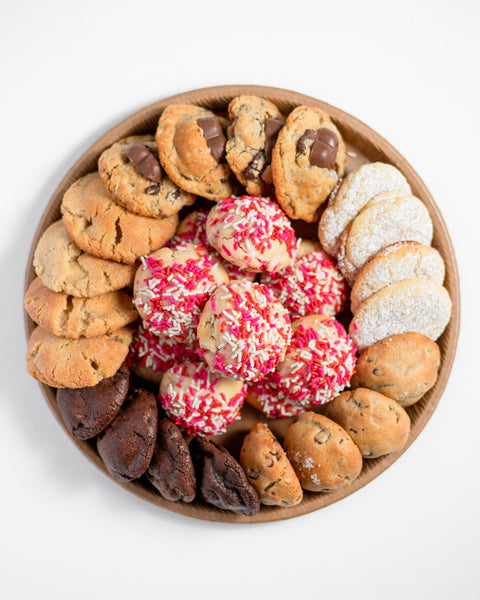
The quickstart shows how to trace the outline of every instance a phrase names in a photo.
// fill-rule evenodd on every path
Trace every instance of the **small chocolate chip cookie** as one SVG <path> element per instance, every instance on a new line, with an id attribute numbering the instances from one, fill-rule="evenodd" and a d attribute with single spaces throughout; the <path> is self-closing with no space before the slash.
<path id="1" fill-rule="evenodd" d="M 280 130 L 272 155 L 272 174 L 277 200 L 288 216 L 292 219 L 302 219 L 308 222 L 315 222 L 319 220 L 321 206 L 344 173 L 346 158 L 345 146 L 341 134 L 325 112 L 315 107 L 300 106 L 293 110 L 288 117 L 284 128 Z"/>
<path id="2" fill-rule="evenodd" d="M 228 108 L 229 116 L 232 122 L 227 131 L 228 139 L 226 146 L 226 160 L 239 181 L 244 185 L 248 193 L 255 196 L 270 196 L 273 192 L 273 186 L 271 170 L 272 151 L 279 132 L 285 123 L 285 119 L 277 107 L 270 101 L 254 96 L 238 96 L 231 101 Z"/>
<path id="3" fill-rule="evenodd" d="M 225 150 L 227 121 L 210 111 L 196 105 L 171 105 L 164 110 L 159 120 L 156 137 L 160 162 L 172 181 L 185 191 L 215 201 L 230 196 L 233 192 L 231 182 L 231 172 L 225 160 Z"/>
<path id="4" fill-rule="evenodd" d="M 142 136 L 131 136 L 120 140 L 102 153 L 98 162 L 99 173 L 108 193 L 116 203 L 133 213 L 148 217 L 167 217 L 178 213 L 182 207 L 193 204 L 196 197 L 184 191 L 177 187 L 162 170 L 159 163 L 156 144 L 154 137 L 148 134 Z"/>

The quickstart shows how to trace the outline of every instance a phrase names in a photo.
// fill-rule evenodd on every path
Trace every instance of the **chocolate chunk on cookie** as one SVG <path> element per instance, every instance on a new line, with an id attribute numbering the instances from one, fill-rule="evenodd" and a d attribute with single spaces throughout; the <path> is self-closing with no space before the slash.
<path id="1" fill-rule="evenodd" d="M 146 473 L 147 478 L 165 499 L 172 501 L 181 500 L 185 502 L 191 502 L 195 498 L 196 490 L 196 482 L 192 459 L 186 442 L 177 426 L 170 419 L 164 418 L 159 423 L 156 444 L 152 459 Z"/>
<path id="2" fill-rule="evenodd" d="M 139 477 L 144 474 L 149 465 L 153 455 L 157 431 L 158 412 L 156 400 L 154 394 L 142 388 L 134 388 L 129 391 L 127 399 L 112 423 L 99 437 L 97 441 L 97 449 L 112 478 L 120 482 L 130 481 Z"/>
<path id="3" fill-rule="evenodd" d="M 160 248 L 174 235 L 178 222 L 177 214 L 164 218 L 153 218 L 133 214 L 112 200 L 108 194 L 98 173 L 94 172 L 84 176 L 71 185 L 63 197 L 61 208 L 64 225 L 75 243 L 86 252 L 98 257 L 132 265 L 140 258 Z"/>
<path id="4" fill-rule="evenodd" d="M 269 196 L 273 191 L 272 184 L 271 163 L 272 151 L 277 139 L 278 133 L 285 123 L 285 119 L 279 110 L 272 102 L 256 96 L 238 96 L 231 101 L 228 108 L 230 119 L 233 123 L 228 129 L 228 141 L 226 145 L 226 159 L 237 178 L 246 188 L 247 192 L 252 195 Z"/>
<path id="5" fill-rule="evenodd" d="M 346 158 L 345 146 L 340 133 L 327 113 L 318 108 L 301 106 L 293 110 L 288 117 L 285 126 L 279 133 L 272 155 L 272 174 L 277 200 L 289 217 L 293 219 L 302 219 L 308 222 L 315 222 L 319 220 L 321 206 L 344 173 Z"/>
<path id="6" fill-rule="evenodd" d="M 192 105 L 171 105 L 164 110 L 159 120 L 156 135 L 159 158 L 162 166 L 172 181 L 184 191 L 217 201 L 232 194 L 231 173 L 228 165 L 224 160 L 224 148 L 226 141 L 224 131 L 228 124 L 226 120 L 201 107 Z"/>
<path id="7" fill-rule="evenodd" d="M 113 377 L 105 378 L 95 386 L 91 387 L 73 389 L 63 388 L 59 389 L 56 396 L 57 404 L 67 429 L 72 436 L 83 440 L 93 438 L 106 428 L 116 416 L 127 395 L 129 384 L 130 372 L 125 362 Z"/>
<path id="8" fill-rule="evenodd" d="M 154 137 L 150 135 L 132 136 L 120 140 L 104 151 L 99 159 L 98 164 L 99 173 L 108 193 L 114 201 L 133 213 L 149 217 L 167 217 L 178 213 L 183 206 L 194 204 L 195 197 L 176 186 L 162 170 L 159 162 L 156 143 Z"/>
<path id="9" fill-rule="evenodd" d="M 40 279 L 36 278 L 32 282 L 27 291 L 24 300 L 24 306 L 32 320 L 57 336 L 69 338 L 93 337 L 114 331 L 138 319 L 138 314 L 127 292 L 123 290 L 110 292 L 91 298 L 79 298 L 60 292 L 54 292 L 43 285 Z"/>
<path id="10" fill-rule="evenodd" d="M 202 438 L 196 438 L 189 444 L 195 468 L 197 480 L 197 492 L 201 498 L 219 508 L 232 511 L 238 514 L 250 516 L 257 514 L 260 509 L 258 494 L 249 482 L 241 466 L 229 453 L 225 448 Z"/>
<path id="11" fill-rule="evenodd" d="M 65 228 L 64 224 L 62 220 L 55 222 L 46 229 L 39 241 L 36 248 L 33 262 L 36 274 L 41 280 L 44 286 L 55 292 L 62 292 L 75 297 L 92 297 L 123 288 L 132 284 L 135 276 L 136 266 L 123 264 L 89 255 L 81 250 L 72 239 Z"/>

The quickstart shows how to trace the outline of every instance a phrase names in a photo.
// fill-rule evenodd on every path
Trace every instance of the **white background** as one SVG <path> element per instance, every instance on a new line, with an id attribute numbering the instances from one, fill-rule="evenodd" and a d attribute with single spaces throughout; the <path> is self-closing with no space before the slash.
<path id="1" fill-rule="evenodd" d="M 478 336 L 479 332 L 479 112 L 480 6 L 476 0 L 404 0 L 393 3 L 349 0 L 341 2 L 189 2 L 84 0 L 79 2 L 3 0 L 0 5 L 1 92 L 0 97 L 2 183 L 0 229 L 1 333 L 0 428 L 0 596 L 7 599 L 34 598 L 241 598 L 472 599 L 480 597 L 479 436 Z M 26 374 L 22 306 L 22 283 L 30 242 L 46 203 L 66 171 L 96 138 L 129 113 L 166 96 L 191 89 L 229 83 L 262 84 L 295 90 L 324 100 L 355 115 L 389 140 L 411 163 L 427 184 L 449 227 L 460 269 L 462 298 L 462 327 L 457 356 L 448 386 L 433 417 L 412 447 L 387 471 L 359 492 L 324 510 L 291 520 L 260 525 L 234 525 L 203 522 L 179 516 L 139 500 L 108 480 L 81 455 L 54 420 L 35 382 Z"/>

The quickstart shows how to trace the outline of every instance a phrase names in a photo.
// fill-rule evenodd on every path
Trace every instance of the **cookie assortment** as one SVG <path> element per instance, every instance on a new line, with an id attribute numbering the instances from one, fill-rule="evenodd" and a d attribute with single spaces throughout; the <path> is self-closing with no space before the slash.
<path id="1" fill-rule="evenodd" d="M 400 451 L 407 443 L 411 421 L 405 408 L 417 402 L 435 383 L 441 358 L 436 341 L 451 319 L 451 301 L 443 282 L 446 270 L 440 253 L 432 247 L 433 225 L 428 211 L 397 167 L 380 162 L 363 164 L 345 175 L 347 154 L 340 130 L 322 109 L 301 105 L 284 115 L 271 101 L 253 96 L 238 96 L 228 105 L 228 117 L 194 105 L 171 105 L 162 112 L 155 132 L 123 138 L 101 152 L 97 171 L 80 177 L 66 192 L 61 205 L 62 219 L 49 227 L 39 241 L 34 260 L 36 276 L 25 295 L 25 309 L 37 325 L 28 342 L 27 368 L 35 378 L 57 389 L 57 403 L 68 432 L 79 440 L 96 440 L 97 450 L 112 478 L 120 482 L 139 479 L 169 501 L 202 501 L 246 517 L 258 514 L 261 504 L 282 507 L 297 506 L 307 492 L 329 492 L 347 487 L 359 476 L 364 461 Z M 245 436 L 237 458 L 210 438 L 225 432 L 241 415 L 245 401 L 258 410 L 258 421 Z M 270 419 L 290 419 L 285 436 L 277 438 L 268 425 Z M 318 223 L 318 239 L 300 239 L 301 223 Z"/>

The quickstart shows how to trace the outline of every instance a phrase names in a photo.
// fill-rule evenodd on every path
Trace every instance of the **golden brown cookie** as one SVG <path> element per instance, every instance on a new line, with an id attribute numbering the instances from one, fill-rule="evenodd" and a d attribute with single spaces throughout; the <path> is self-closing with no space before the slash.
<path id="1" fill-rule="evenodd" d="M 339 424 L 350 436 L 362 454 L 363 458 L 374 458 L 398 451 L 404 447 L 407 442 L 410 429 L 410 419 L 405 409 L 392 399 L 372 390 L 364 388 L 359 388 L 352 391 L 343 392 L 326 406 L 325 416 Z"/>
<path id="2" fill-rule="evenodd" d="M 120 140 L 105 150 L 99 158 L 98 165 L 99 174 L 108 193 L 115 202 L 133 213 L 149 217 L 167 217 L 178 213 L 182 207 L 193 204 L 196 197 L 177 187 L 162 170 L 158 161 L 157 148 L 154 136 L 148 135 L 132 136 Z"/>
<path id="3" fill-rule="evenodd" d="M 33 321 L 57 336 L 69 338 L 92 337 L 112 332 L 133 322 L 138 318 L 138 313 L 134 306 L 128 293 L 122 290 L 107 293 L 91 298 L 76 298 L 61 292 L 54 292 L 43 285 L 40 279 L 36 278 L 32 282 L 24 298 L 24 305 L 27 312 Z"/>
<path id="4" fill-rule="evenodd" d="M 272 102 L 256 96 L 245 96 L 235 97 L 230 103 L 228 109 L 230 119 L 232 123 L 228 130 L 228 140 L 226 146 L 226 160 L 237 178 L 251 195 L 268 196 L 273 192 L 273 186 L 271 168 L 272 151 L 280 129 L 284 126 L 285 120 L 281 112 Z"/>
<path id="5" fill-rule="evenodd" d="M 283 444 L 289 459 L 293 466 L 303 488 L 315 492 L 323 492 L 336 490 L 347 486 L 360 474 L 362 467 L 362 456 L 359 450 L 345 430 L 336 423 L 322 415 L 311 412 L 305 412 L 288 428 Z"/>
<path id="6" fill-rule="evenodd" d="M 210 111 L 196 105 L 169 105 L 163 112 L 159 120 L 156 135 L 159 156 L 161 164 L 173 182 L 185 191 L 216 201 L 232 194 L 231 173 L 225 159 L 224 150 L 226 141 L 225 132 L 229 122 Z"/>
<path id="7" fill-rule="evenodd" d="M 398 169 L 391 165 L 379 162 L 375 162 L 362 165 L 350 173 L 343 179 L 338 188 L 330 197 L 328 205 L 321 217 L 318 232 L 320 241 L 325 251 L 332 256 L 337 257 L 339 240 L 342 233 L 367 203 L 375 196 L 383 192 L 396 190 L 411 193 L 410 187 L 406 179 Z"/>
<path id="8" fill-rule="evenodd" d="M 127 287 L 133 283 L 136 269 L 136 265 L 126 265 L 92 256 L 82 251 L 74 242 L 66 230 L 62 220 L 60 220 L 49 226 L 43 234 L 38 243 L 35 251 L 33 263 L 37 275 L 45 286 L 55 292 L 62 292 L 77 297 L 92 297 Z"/>
<path id="9" fill-rule="evenodd" d="M 419 400 L 436 382 L 441 359 L 440 350 L 437 344 L 428 337 L 416 332 L 410 332 L 402 334 L 394 335 L 383 339 L 372 345 L 360 355 L 356 367 L 356 372 L 352 379 L 351 384 L 353 388 L 362 387 L 374 390 L 393 399 L 404 407 L 410 406 Z"/>
<path id="10" fill-rule="evenodd" d="M 414 278 L 426 278 L 443 285 L 445 273 L 445 264 L 439 252 L 433 248 L 414 241 L 401 241 L 392 244 L 377 253 L 360 271 L 351 290 L 351 310 L 354 315 L 363 302 L 382 288 L 397 281 Z"/>
<path id="11" fill-rule="evenodd" d="M 381 250 L 391 244 L 399 241 L 410 240 L 430 246 L 433 236 L 433 223 L 426 207 L 421 200 L 409 194 L 402 192 L 383 192 L 370 200 L 342 234 L 339 243 L 337 258 L 340 270 L 351 286 L 354 283 L 361 269 Z"/>
<path id="12" fill-rule="evenodd" d="M 27 348 L 27 369 L 34 378 L 48 385 L 58 388 L 77 388 L 94 386 L 106 377 L 110 377 L 116 373 L 127 356 L 128 350 L 132 337 L 132 330 L 128 327 L 106 334 L 92 338 L 71 339 L 58 337 L 41 327 L 37 327 L 31 334 Z"/>
<path id="13" fill-rule="evenodd" d="M 421 333 L 435 340 L 442 334 L 450 319 L 452 303 L 447 290 L 435 282 L 425 279 L 416 278 L 400 281 L 383 288 L 364 302 L 353 318 L 349 328 L 349 333 L 356 347 L 361 351 L 382 339 L 389 336 L 413 331 Z"/>
<path id="14" fill-rule="evenodd" d="M 288 459 L 282 447 L 266 424 L 256 423 L 245 437 L 241 449 L 239 461 L 246 473 L 248 480 L 258 493 L 261 503 L 268 505 L 293 506 L 300 503 L 303 498 L 302 488 L 293 468 Z"/>
<path id="15" fill-rule="evenodd" d="M 114 202 L 107 193 L 98 173 L 94 172 L 84 176 L 75 182 L 64 195 L 61 207 L 64 225 L 72 238 L 79 247 L 91 255 L 132 265 L 140 258 L 160 248 L 174 235 L 178 222 L 178 216 L 174 215 L 162 219 L 140 216 L 129 212 Z"/>
<path id="16" fill-rule="evenodd" d="M 308 222 L 314 222 L 319 219 L 321 206 L 344 173 L 346 157 L 344 142 L 340 133 L 327 113 L 316 107 L 300 106 L 293 110 L 288 117 L 284 128 L 280 131 L 272 155 L 272 174 L 277 200 L 289 217 L 293 219 L 302 219 Z"/>

